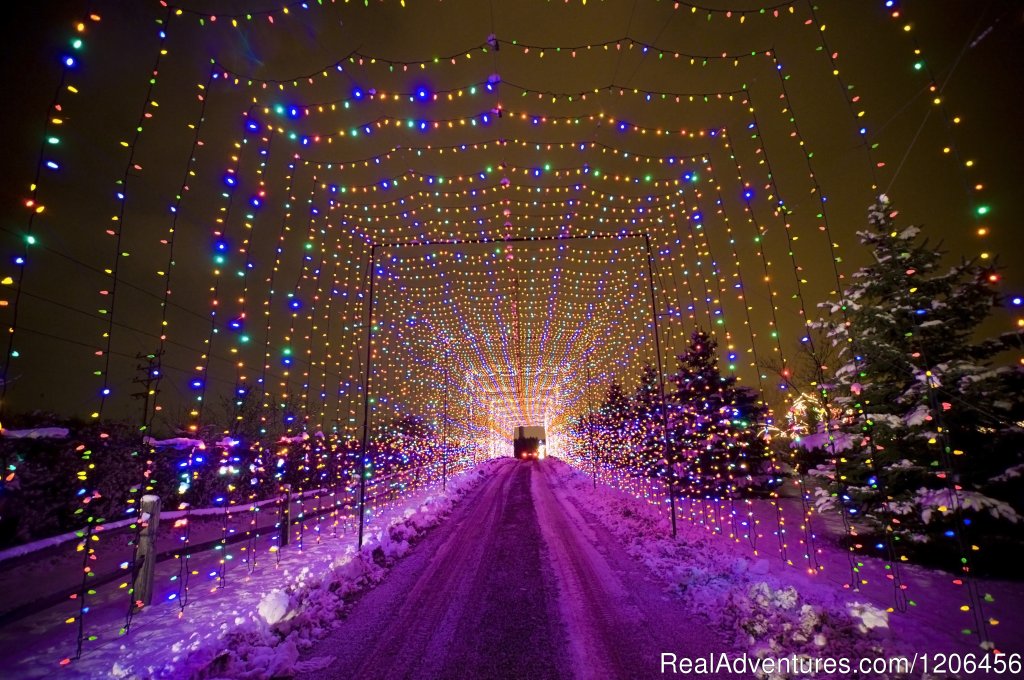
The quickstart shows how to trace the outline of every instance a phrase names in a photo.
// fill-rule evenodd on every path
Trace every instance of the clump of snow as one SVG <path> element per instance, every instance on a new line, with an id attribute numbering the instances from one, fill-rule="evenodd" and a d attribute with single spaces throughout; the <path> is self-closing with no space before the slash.
<path id="1" fill-rule="evenodd" d="M 1024 474 L 1024 464 L 1019 464 L 1007 468 L 1003 473 L 992 478 L 992 481 L 997 482 L 1005 482 L 1019 477 Z"/>
<path id="2" fill-rule="evenodd" d="M 282 443 L 300 443 L 306 441 L 310 438 L 309 434 L 306 431 L 291 437 L 286 436 L 282 436 L 279 441 Z"/>
<path id="3" fill-rule="evenodd" d="M 838 430 L 834 430 L 830 432 L 824 431 L 801 436 L 794 441 L 794 445 L 809 451 L 822 448 L 826 448 L 831 451 L 840 452 L 854 448 L 856 442 L 853 436 Z"/>
<path id="4" fill-rule="evenodd" d="M 180 437 L 159 440 L 152 437 L 146 436 L 143 440 L 145 444 L 157 448 L 172 448 L 178 450 L 183 450 L 192 448 L 205 449 L 205 442 L 199 439 Z"/>
<path id="5" fill-rule="evenodd" d="M 930 409 L 924 405 L 918 405 L 913 411 L 905 416 L 904 419 L 905 424 L 910 427 L 917 427 L 930 419 Z"/>
<path id="6" fill-rule="evenodd" d="M 852 617 L 858 621 L 858 629 L 862 632 L 866 632 L 872 629 L 879 628 L 888 628 L 888 612 L 874 606 L 869 603 L 857 602 L 851 602 L 849 605 L 849 612 Z"/>
<path id="7" fill-rule="evenodd" d="M 957 507 L 967 510 L 978 512 L 986 511 L 993 517 L 997 519 L 1003 519 L 1016 523 L 1021 519 L 1020 515 L 1008 504 L 975 491 L 960 489 L 954 491 L 950 489 L 937 489 L 919 488 L 916 493 L 916 506 L 921 508 L 922 520 L 926 523 L 930 522 L 937 512 L 940 515 L 946 515 L 956 511 Z"/>
<path id="8" fill-rule="evenodd" d="M 289 595 L 282 590 L 275 589 L 263 596 L 257 608 L 258 613 L 267 624 L 273 625 L 283 620 L 288 613 L 289 607 Z M 237 619 L 239 622 L 243 619 Z"/>
<path id="9" fill-rule="evenodd" d="M 894 429 L 898 429 L 904 426 L 904 420 L 900 417 L 892 414 L 878 413 L 869 413 L 864 417 L 869 421 L 876 425 L 884 425 Z"/>

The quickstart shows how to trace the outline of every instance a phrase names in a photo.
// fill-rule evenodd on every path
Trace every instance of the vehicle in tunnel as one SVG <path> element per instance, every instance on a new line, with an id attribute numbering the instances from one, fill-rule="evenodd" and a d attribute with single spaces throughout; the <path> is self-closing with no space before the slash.
<path id="1" fill-rule="evenodd" d="M 523 460 L 536 460 L 545 458 L 546 454 L 546 447 L 545 432 L 543 427 L 517 427 L 513 441 L 513 450 L 515 458 Z"/>

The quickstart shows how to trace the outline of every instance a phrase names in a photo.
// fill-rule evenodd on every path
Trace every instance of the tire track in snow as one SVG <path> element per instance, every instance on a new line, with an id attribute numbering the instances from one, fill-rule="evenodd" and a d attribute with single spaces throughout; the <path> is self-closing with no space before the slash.
<path id="1" fill-rule="evenodd" d="M 412 552 L 398 563 L 382 583 L 359 598 L 340 625 L 308 653 L 318 658 L 336 657 L 331 666 L 303 678 L 473 678 L 528 678 L 540 680 L 565 677 L 564 638 L 557 616 L 553 583 L 543 562 L 542 543 L 531 498 L 529 466 L 511 460 L 454 509 L 453 514 L 414 547 Z"/>
<path id="2" fill-rule="evenodd" d="M 337 657 L 333 665 L 303 678 L 442 678 L 482 680 L 512 678 L 525 680 L 660 677 L 660 652 L 695 657 L 726 650 L 714 634 L 643 566 L 627 554 L 616 538 L 595 520 L 579 500 L 563 488 L 549 463 L 509 461 L 457 506 L 450 517 L 414 546 L 411 554 L 399 561 L 381 584 L 359 597 L 337 629 L 316 645 L 309 655 Z"/>
<path id="3" fill-rule="evenodd" d="M 458 526 L 453 526 L 446 539 L 429 558 L 422 575 L 403 598 L 386 631 L 379 639 L 353 676 L 361 678 L 394 678 L 396 669 L 404 671 L 403 677 L 439 677 L 446 650 L 455 644 L 454 633 L 459 614 L 463 611 L 474 585 L 474 576 L 479 570 L 489 538 L 495 531 L 514 476 L 514 466 L 506 466 L 481 492 L 476 494 L 467 508 L 458 516 Z"/>
<path id="4" fill-rule="evenodd" d="M 665 652 L 693 658 L 728 649 L 698 617 L 683 610 L 680 603 L 665 592 L 663 584 L 656 582 L 645 568 L 626 554 L 615 538 L 595 521 L 586 519 L 586 511 L 556 487 L 558 483 L 549 466 L 540 465 L 534 469 L 532 489 L 538 517 L 558 587 L 560 615 L 566 625 L 570 657 L 575 678 L 579 679 L 660 677 L 660 653 Z"/>

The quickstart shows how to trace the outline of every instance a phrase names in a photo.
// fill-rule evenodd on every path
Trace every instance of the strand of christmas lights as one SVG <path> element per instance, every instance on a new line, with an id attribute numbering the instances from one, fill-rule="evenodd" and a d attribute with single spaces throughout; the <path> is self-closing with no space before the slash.
<path id="1" fill-rule="evenodd" d="M 827 240 L 837 294 L 841 294 L 843 277 L 839 270 L 838 245 L 833 238 L 824 194 L 816 175 L 812 158 L 813 154 L 806 145 L 805 139 L 798 125 L 781 67 L 775 59 L 773 51 L 772 57 L 776 64 L 784 108 L 784 112 L 788 112 L 792 129 L 804 156 L 809 178 L 818 201 L 819 211 L 817 216 L 820 221 L 819 229 Z M 899 565 L 899 561 L 890 533 L 886 531 L 886 547 L 887 551 L 886 570 L 891 573 L 896 610 L 906 611 L 908 601 L 905 591 L 906 587 L 902 582 Z M 823 373 L 819 366 L 820 395 L 827 410 L 830 401 Z M 850 547 L 850 559 L 853 564 L 855 583 L 863 580 L 859 577 L 860 563 L 852 556 L 855 543 Z M 838 470 L 839 459 L 831 432 L 826 432 L 837 467 L 837 477 L 840 477 Z M 855 402 L 855 407 L 861 416 L 865 416 L 865 426 L 871 428 L 862 405 Z M 813 341 L 808 325 L 808 344 L 813 352 Z M 847 315 L 844 304 L 840 309 L 845 322 Z M 830 419 L 825 419 L 825 430 L 831 429 Z M 850 520 L 843 511 L 844 525 Z M 802 295 L 800 295 L 801 308 L 805 309 Z M 804 317 L 806 325 L 809 320 L 805 312 Z M 850 535 L 856 537 L 855 529 Z"/>
<path id="2" fill-rule="evenodd" d="M 235 192 L 241 180 L 242 159 L 244 151 L 248 149 L 248 140 L 243 138 L 232 143 L 231 165 L 226 168 L 223 181 L 225 187 L 220 194 L 224 203 L 218 208 L 211 234 L 214 249 L 212 273 L 212 281 L 209 289 L 211 294 L 209 317 L 209 330 L 203 344 L 203 351 L 196 365 L 196 376 L 190 386 L 195 391 L 194 404 L 189 413 L 190 419 L 188 430 L 193 433 L 198 433 L 207 400 L 207 379 L 215 336 L 219 334 L 220 292 L 221 278 L 230 251 L 232 210 L 235 205 Z"/>
<path id="3" fill-rule="evenodd" d="M 716 305 L 712 315 L 714 322 L 711 326 L 713 334 L 717 332 L 716 326 L 721 326 L 722 335 L 725 339 L 729 372 L 735 371 L 735 347 L 723 306 L 725 283 L 722 279 L 717 260 L 714 256 L 708 236 L 701 218 L 703 212 L 698 201 L 702 197 L 698 190 L 694 208 L 697 213 L 691 212 L 687 221 L 689 236 L 698 250 L 699 259 L 696 261 L 699 268 L 707 259 L 708 263 L 703 277 L 707 301 Z M 734 498 L 731 494 L 729 498 L 730 510 L 729 514 L 732 530 L 730 537 L 736 542 L 740 541 L 739 530 L 736 523 L 737 515 Z M 756 547 L 756 538 L 751 531 L 746 536 L 752 543 L 752 547 Z M 753 515 L 749 509 L 751 502 L 749 498 L 744 498 L 744 503 L 748 508 L 748 515 Z M 709 277 L 716 283 L 713 291 L 708 282 Z M 735 485 L 735 477 L 730 470 L 730 483 Z M 713 187 L 715 183 L 714 177 L 709 173 L 709 181 Z M 711 294 L 718 296 L 711 301 Z M 740 384 L 739 376 L 735 376 Z M 710 277 L 708 272 L 710 267 Z"/>
<path id="4" fill-rule="evenodd" d="M 495 138 L 478 142 L 447 145 L 414 146 L 402 145 L 394 146 L 380 154 L 353 160 L 314 160 L 300 155 L 296 157 L 305 164 L 320 170 L 367 168 L 380 165 L 385 161 L 392 160 L 394 154 L 404 151 L 421 158 L 425 153 L 435 153 L 439 156 L 449 153 L 456 155 L 460 153 L 468 153 L 512 146 L 533 151 L 580 151 L 595 150 L 605 155 L 610 154 L 624 160 L 631 160 L 635 163 L 651 164 L 680 165 L 702 158 L 703 154 L 661 156 L 635 152 L 601 142 L 595 139 L 572 141 L 540 141 L 510 138 Z M 504 159 L 502 163 L 488 165 L 489 172 L 493 172 L 493 167 L 504 167 Z M 395 199 L 392 204 L 396 204 L 401 200 L 408 200 L 412 197 L 407 195 L 404 199 Z M 332 193 L 339 191 L 338 185 L 331 185 Z M 749 103 L 745 100 L 741 104 L 746 105 Z"/>
<path id="5" fill-rule="evenodd" d="M 134 154 L 145 123 L 153 114 L 148 110 L 158 105 L 153 98 L 153 94 L 161 61 L 166 52 L 164 45 L 166 40 L 167 18 L 158 22 L 158 49 L 145 95 L 140 116 L 130 142 L 121 141 L 121 145 L 129 149 L 128 159 L 122 178 L 116 183 L 119 188 L 116 194 L 119 202 L 117 211 L 112 218 L 114 228 L 106 230 L 106 234 L 115 237 L 113 263 L 106 271 L 111 281 L 109 290 L 101 290 L 99 295 L 109 297 L 109 308 L 99 308 L 99 313 L 106 316 L 107 322 L 101 344 L 104 348 L 96 354 L 102 357 L 102 368 L 93 373 L 100 377 L 101 385 L 99 405 L 90 417 L 98 421 L 111 390 L 109 383 L 109 373 L 115 315 L 115 307 L 120 260 L 128 254 L 122 251 L 122 236 L 124 229 L 125 201 L 128 177 L 131 172 L 141 170 L 134 162 Z M 96 560 L 96 548 L 91 544 L 98 540 L 98 531 L 105 520 L 85 512 L 86 527 L 83 543 L 83 567 L 82 582 L 78 595 L 79 613 L 77 619 L 78 626 L 75 659 L 81 657 L 86 636 L 84 618 L 89 609 L 86 598 L 96 592 L 87 586 L 94 573 L 88 562 Z M 100 498 L 98 490 L 89 491 L 83 488 L 83 503 Z M 83 463 L 91 458 L 90 451 L 83 444 Z M 79 474 L 79 479 L 84 485 L 88 475 Z M 96 640 L 97 636 L 88 636 L 89 641 Z M 95 466 L 90 462 L 86 467 L 90 469 Z M 101 433 L 101 438 L 108 437 L 107 433 Z M 68 622 L 76 620 L 71 617 Z"/>
<path id="6" fill-rule="evenodd" d="M 723 137 L 723 144 L 736 173 L 737 180 L 744 189 L 742 194 L 744 210 L 753 233 L 756 253 L 761 264 L 764 285 L 768 300 L 770 336 L 774 341 L 773 351 L 780 357 L 784 373 L 787 368 L 778 319 L 777 293 L 772 283 L 773 279 L 769 260 L 766 254 L 764 246 L 768 229 L 758 220 L 752 204 L 755 194 L 749 182 L 743 179 L 742 168 L 726 137 Z M 801 528 L 804 535 L 802 540 L 809 573 L 815 573 L 821 570 L 817 562 L 814 535 L 810 527 L 811 508 L 808 503 L 808 497 L 802 475 L 798 474 L 797 481 L 803 512 Z M 780 540 L 783 544 L 780 556 L 786 564 L 793 564 L 786 549 L 784 537 L 786 533 L 783 514 L 778 512 Z M 762 143 L 760 150 L 763 158 L 769 169 L 768 173 L 771 196 L 778 196 L 772 171 Z M 751 113 L 754 131 L 761 129 L 752 106 Z M 791 257 L 795 257 L 791 240 L 787 240 L 787 245 Z M 794 276 L 799 280 L 799 271 L 794 264 Z M 773 213 L 778 217 L 782 216 L 782 211 L 777 208 Z M 789 234 L 788 220 L 784 220 L 786 228 L 787 239 Z M 785 205 L 779 196 L 779 206 Z"/>
<path id="7" fill-rule="evenodd" d="M 11 308 L 2 376 L 0 376 L 0 417 L 5 413 L 10 368 L 13 359 L 21 356 L 16 344 L 22 291 L 24 287 L 26 263 L 29 259 L 29 248 L 37 244 L 35 231 L 37 217 L 45 212 L 45 206 L 40 199 L 40 187 L 44 168 L 54 171 L 60 170 L 61 164 L 49 156 L 49 148 L 58 146 L 62 141 L 59 131 L 65 123 L 64 93 L 79 94 L 78 87 L 68 82 L 70 74 L 79 64 L 77 53 L 86 45 L 83 39 L 88 25 L 83 18 L 75 23 L 75 36 L 69 41 L 73 52 L 61 57 L 62 68 L 54 94 L 48 105 L 33 182 L 29 186 L 29 194 L 23 204 L 29 212 L 22 241 L 22 250 L 14 259 L 14 264 L 18 267 L 16 277 L 4 276 L 0 285 L 15 285 L 12 300 L 0 299 L 0 306 Z M 67 618 L 66 623 L 78 623 L 75 659 L 81 658 L 84 636 L 84 616 L 87 611 L 86 598 L 90 593 L 88 579 L 92 572 L 89 562 L 96 557 L 92 544 L 94 535 L 94 518 L 87 512 L 96 492 L 88 493 L 87 485 L 92 467 L 91 452 L 82 444 L 74 449 L 80 456 L 81 464 L 76 476 L 84 494 L 80 494 L 82 505 L 75 510 L 75 516 L 86 515 L 86 528 L 78 533 L 80 540 L 76 547 L 83 557 L 81 586 L 72 599 L 78 599 L 78 615 Z M 13 481 L 17 472 L 16 468 L 5 471 L 7 483 Z M 86 15 L 89 21 L 97 24 L 101 19 L 100 15 L 90 12 Z M 61 667 L 71 662 L 71 656 L 60 659 Z"/>
<path id="8" fill-rule="evenodd" d="M 15 285 L 12 300 L 0 299 L 0 307 L 10 307 L 10 320 L 8 324 L 7 345 L 4 355 L 3 373 L 0 377 L 0 417 L 5 413 L 7 389 L 10 383 L 9 372 L 12 360 L 21 356 L 16 346 L 21 291 L 24 286 L 26 264 L 29 259 L 29 248 L 37 244 L 37 237 L 34 232 L 36 219 L 44 213 L 46 206 L 40 202 L 40 187 L 44 170 L 57 171 L 61 166 L 59 162 L 50 156 L 50 149 L 58 147 L 62 141 L 60 131 L 65 122 L 64 101 L 66 94 L 79 94 L 78 88 L 70 82 L 70 75 L 80 66 L 77 54 L 85 47 L 84 35 L 88 26 L 84 19 L 74 22 L 75 35 L 70 41 L 71 52 L 61 58 L 62 67 L 54 94 L 48 106 L 33 180 L 29 187 L 29 193 L 22 203 L 29 212 L 22 240 L 22 250 L 14 259 L 14 264 L 18 266 L 16 277 L 4 276 L 0 285 Z M 99 14 L 89 13 L 87 18 L 95 24 L 102 20 Z"/>
<path id="9" fill-rule="evenodd" d="M 128 150 L 128 157 L 123 175 L 116 183 L 118 188 L 115 194 L 118 204 L 115 214 L 111 219 L 113 223 L 104 233 L 114 238 L 114 250 L 113 263 L 107 271 L 111 281 L 109 290 L 99 290 L 100 295 L 109 300 L 106 308 L 101 308 L 99 313 L 107 315 L 108 321 L 107 329 L 103 336 L 104 346 L 102 369 L 94 374 L 100 377 L 101 387 L 99 405 L 90 417 L 98 421 L 111 390 L 109 383 L 110 356 L 113 334 L 113 321 L 115 317 L 116 297 L 119 280 L 120 262 L 129 255 L 122 250 L 128 179 L 131 174 L 140 172 L 142 168 L 135 161 L 135 154 L 145 125 L 155 114 L 150 110 L 160 107 L 154 96 L 161 63 L 168 51 L 165 47 L 169 28 L 169 15 L 162 20 L 158 20 L 158 51 L 152 67 L 140 115 L 129 141 L 121 140 L 120 145 Z"/>
<path id="10" fill-rule="evenodd" d="M 913 48 L 914 70 L 924 73 L 928 81 L 927 88 L 933 96 L 931 103 L 938 108 L 943 120 L 947 141 L 941 150 L 944 155 L 951 155 L 958 168 L 964 188 L 971 217 L 975 224 L 974 231 L 981 239 L 990 235 L 991 230 L 985 218 L 990 214 L 991 209 L 982 196 L 984 184 L 971 179 L 970 174 L 977 166 L 975 160 L 965 157 L 956 141 L 955 129 L 962 121 L 961 117 L 950 112 L 944 96 L 945 85 L 950 81 L 948 75 L 945 83 L 940 84 L 929 60 L 925 58 L 912 22 L 903 17 L 903 11 L 895 1 L 885 4 L 893 21 L 905 21 L 902 26 L 902 33 L 910 39 Z M 958 59 L 984 35 L 984 33 L 972 41 L 965 46 Z M 979 254 L 984 261 L 990 259 L 991 253 L 984 251 Z"/>
<path id="11" fill-rule="evenodd" d="M 349 96 L 326 101 L 303 104 L 262 103 L 262 110 L 265 115 L 273 114 L 293 120 L 311 117 L 315 114 L 328 114 L 351 110 L 353 104 L 386 103 L 406 103 L 423 104 L 441 102 L 452 102 L 467 96 L 497 94 L 500 86 L 520 91 L 520 98 L 531 94 L 539 100 L 550 100 L 550 103 L 581 101 L 588 101 L 588 97 L 606 94 L 623 97 L 629 95 L 639 97 L 647 103 L 712 103 L 724 101 L 734 101 L 738 95 L 747 96 L 747 90 L 687 92 L 655 90 L 632 87 L 613 83 L 573 92 L 563 92 L 537 89 L 505 80 L 494 74 L 486 80 L 455 88 L 433 90 L 421 86 L 412 91 L 390 92 L 377 88 L 355 88 Z M 500 102 L 496 101 L 490 110 L 501 108 Z"/>
<path id="12" fill-rule="evenodd" d="M 309 10 L 313 4 L 321 6 L 325 5 L 325 0 L 300 0 L 288 3 L 278 8 L 252 11 L 241 13 L 226 13 L 216 14 L 170 3 L 160 0 L 159 4 L 174 11 L 176 15 L 190 15 L 196 17 L 200 26 L 216 26 L 219 19 L 229 21 L 232 28 L 238 28 L 243 22 L 252 22 L 263 19 L 272 25 L 298 10 Z M 744 23 L 749 16 L 769 17 L 778 19 L 788 14 L 793 14 L 796 0 L 792 0 L 750 8 L 728 8 L 716 7 L 678 0 L 672 0 L 672 10 L 689 10 L 691 14 L 704 13 L 709 21 L 716 15 L 727 19 L 738 18 L 739 23 Z M 403 8 L 407 7 L 406 0 L 398 0 L 398 4 Z M 364 7 L 369 7 L 371 0 L 363 0 Z M 581 0 L 581 5 L 586 6 L 588 0 Z M 337 0 L 328 0 L 331 5 L 336 4 Z M 377 4 L 384 4 L 385 0 L 377 0 Z M 344 0 L 345 5 L 350 4 L 351 0 Z"/>
<path id="13" fill-rule="evenodd" d="M 267 296 L 263 303 L 264 328 L 263 351 L 263 360 L 261 376 L 258 380 L 260 387 L 261 420 L 264 424 L 262 431 L 266 434 L 266 428 L 269 424 L 268 414 L 273 414 L 276 409 L 272 409 L 268 399 L 273 400 L 267 381 L 270 369 L 271 355 L 272 308 L 275 292 L 275 279 L 282 263 L 286 234 L 289 228 L 295 198 L 294 191 L 296 177 L 294 161 L 289 161 L 287 168 L 286 187 L 282 202 L 284 210 L 276 242 L 274 265 L 265 280 L 267 287 Z M 274 478 L 281 489 L 281 475 L 279 469 L 286 464 L 277 449 L 270 457 L 268 448 L 268 465 L 273 461 Z M 280 544 L 270 547 L 275 555 L 276 564 L 280 564 Z M 283 508 L 281 508 L 280 521 L 284 520 Z M 282 527 L 285 532 L 290 531 L 290 527 Z M 259 197 L 258 203 L 262 204 L 263 197 Z"/>
<path id="14" fill-rule="evenodd" d="M 297 341 L 299 311 L 308 304 L 310 308 L 310 320 L 316 308 L 316 297 L 307 303 L 303 290 L 311 279 L 318 286 L 324 262 L 325 244 L 326 238 L 322 240 L 320 247 L 316 246 L 318 233 L 326 234 L 326 230 L 317 230 L 317 221 L 321 213 L 316 205 L 318 184 L 316 174 L 312 179 L 314 186 L 307 201 L 309 216 L 301 266 L 296 282 L 289 294 L 289 303 L 292 309 L 290 325 L 285 340 L 294 351 Z M 312 321 L 311 319 L 308 346 L 305 360 L 298 362 L 304 364 L 301 387 L 296 410 L 302 413 L 301 420 L 298 416 L 286 429 L 288 433 L 299 431 L 304 437 L 299 446 L 302 453 L 302 477 L 299 483 L 300 494 L 298 524 L 299 528 L 298 549 L 303 550 L 306 524 L 304 491 L 312 484 L 311 468 L 311 457 L 316 457 L 319 437 L 308 437 L 309 376 L 312 365 Z M 319 264 L 311 273 L 310 264 L 314 258 L 308 252 L 319 249 Z M 284 386 L 294 403 L 296 396 L 290 386 Z M 319 505 L 319 493 L 314 497 Z M 300 306 L 294 306 L 297 300 Z"/>
<path id="15" fill-rule="evenodd" d="M 804 24 L 815 28 L 820 40 L 820 51 L 827 55 L 833 74 L 842 94 L 844 102 L 856 126 L 859 139 L 858 143 L 864 150 L 870 172 L 872 192 L 876 192 L 878 187 L 877 170 L 885 166 L 885 162 L 875 162 L 872 151 L 878 147 L 877 143 L 871 144 L 868 140 L 868 129 L 863 121 L 866 113 L 859 94 L 854 94 L 854 86 L 846 82 L 842 76 L 837 62 L 839 54 L 829 46 L 826 35 L 826 24 L 819 19 L 813 0 L 807 0 L 809 17 Z"/>
<path id="16" fill-rule="evenodd" d="M 194 176 L 197 163 L 197 151 L 203 144 L 200 136 L 207 105 L 207 93 L 212 80 L 212 71 L 206 83 L 197 85 L 200 108 L 196 121 L 188 126 L 193 130 L 193 137 L 180 187 L 170 208 L 171 218 L 167 235 L 160 243 L 168 248 L 167 262 L 162 272 L 156 274 L 163 277 L 163 298 L 161 302 L 161 312 L 158 347 L 149 364 L 147 379 L 144 410 L 140 429 L 144 436 L 143 444 L 146 452 L 146 459 L 142 480 L 131 489 L 131 495 L 127 500 L 127 513 L 138 513 L 138 492 L 153 493 L 155 486 L 155 470 L 156 448 L 151 444 L 147 444 L 145 437 L 149 437 L 155 415 L 163 407 L 156 401 L 163 375 L 162 366 L 169 324 L 168 319 L 169 301 L 174 263 L 174 249 L 178 218 L 184 197 L 190 190 L 190 177 Z M 134 614 L 144 606 L 143 602 L 134 598 L 134 578 L 139 558 L 138 551 L 141 544 L 141 532 L 146 521 L 140 518 L 130 529 L 135 530 L 134 548 L 127 572 L 132 580 L 121 585 L 129 593 L 129 603 L 125 621 L 120 634 L 127 634 L 130 630 Z M 152 397 L 154 409 L 150 411 L 149 404 Z"/>
<path id="17" fill-rule="evenodd" d="M 695 54 L 664 48 L 626 36 L 598 42 L 573 46 L 542 46 L 492 36 L 484 42 L 441 56 L 418 60 L 397 60 L 364 53 L 355 49 L 343 57 L 317 70 L 284 78 L 259 78 L 233 70 L 216 60 L 212 60 L 218 71 L 217 79 L 236 85 L 258 86 L 262 89 L 275 87 L 283 92 L 287 84 L 297 88 L 302 84 L 314 84 L 316 78 L 325 78 L 334 73 L 344 72 L 346 63 L 358 66 L 385 64 L 392 73 L 397 69 L 407 72 L 410 68 L 424 70 L 429 65 L 456 64 L 461 60 L 470 60 L 474 54 L 483 54 L 499 50 L 504 46 L 506 50 L 513 49 L 524 56 L 532 53 L 542 59 L 547 53 L 566 54 L 573 58 L 577 58 L 577 53 L 598 50 L 606 52 L 612 50 L 616 52 L 637 50 L 643 54 L 652 53 L 660 59 L 687 60 L 691 66 L 704 66 L 716 62 L 731 62 L 738 67 L 740 60 L 767 55 L 768 51 L 759 49 L 732 53 L 728 52 L 717 54 Z"/>
<path id="18" fill-rule="evenodd" d="M 925 384 L 930 404 L 930 410 L 937 423 L 935 439 L 939 447 L 943 466 L 947 472 L 939 476 L 945 480 L 946 492 L 953 510 L 953 532 L 960 556 L 960 569 L 963 577 L 954 581 L 966 582 L 968 594 L 968 604 L 960 606 L 960 611 L 970 611 L 975 624 L 974 630 L 961 630 L 966 635 L 976 633 L 980 648 L 994 650 L 984 609 L 984 599 L 980 594 L 969 556 L 970 554 L 965 545 L 968 541 L 963 527 L 971 523 L 964 518 L 964 504 L 961 498 L 962 487 L 954 481 L 952 455 L 955 455 L 950 442 L 942 408 L 937 397 L 931 370 L 926 367 L 933 365 L 926 357 L 923 345 L 917 349 L 925 368 Z M 972 545 L 972 550 L 977 550 L 977 545 Z"/>
<path id="19" fill-rule="evenodd" d="M 734 267 L 734 288 L 738 290 L 737 299 L 742 302 L 745 324 L 747 328 L 753 362 L 757 379 L 757 391 L 760 396 L 762 404 L 767 408 L 766 390 L 751 317 L 750 308 L 746 300 L 743 274 L 736 242 L 733 236 L 720 185 L 716 185 L 717 201 L 723 216 L 724 227 Z M 787 547 L 783 536 L 784 518 L 778 498 L 778 492 L 773 489 L 769 495 L 769 502 L 775 514 L 777 528 L 776 533 L 780 555 L 783 562 L 787 561 Z M 769 443 L 767 449 L 767 455 L 773 480 L 781 478 L 777 458 Z M 759 555 L 756 540 L 759 536 L 757 530 L 758 520 L 751 511 L 747 516 L 750 524 L 750 533 L 754 540 L 751 544 L 754 554 Z M 728 140 L 722 142 L 728 150 Z"/>

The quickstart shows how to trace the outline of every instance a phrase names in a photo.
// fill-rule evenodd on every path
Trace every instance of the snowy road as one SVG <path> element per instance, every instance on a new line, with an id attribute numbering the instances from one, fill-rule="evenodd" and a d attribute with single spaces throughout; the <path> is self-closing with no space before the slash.
<path id="1" fill-rule="evenodd" d="M 728 649 L 703 624 L 653 581 L 646 569 L 626 555 L 616 540 L 560 489 L 548 463 L 509 461 L 456 508 L 452 516 L 413 549 L 382 584 L 359 598 L 342 624 L 310 652 L 312 659 L 336 658 L 329 667 L 306 676 L 312 678 L 639 678 L 659 676 L 660 652 L 693 657 Z"/>

